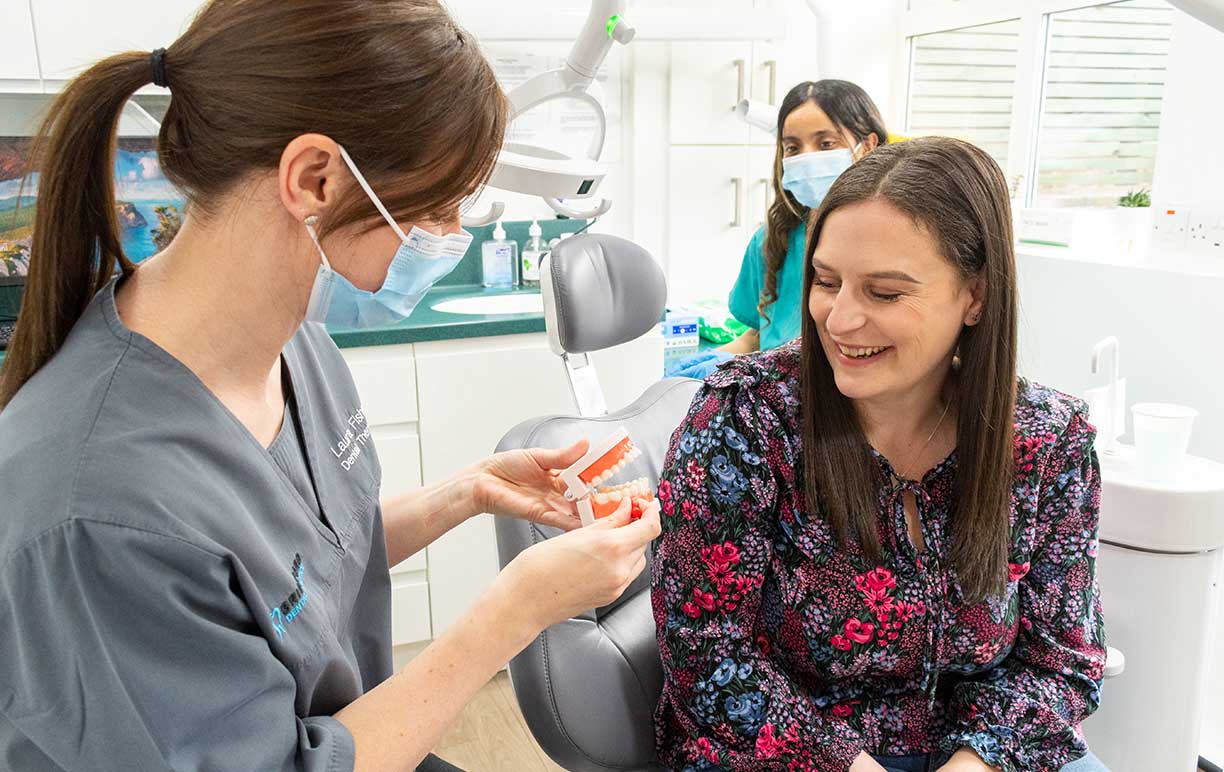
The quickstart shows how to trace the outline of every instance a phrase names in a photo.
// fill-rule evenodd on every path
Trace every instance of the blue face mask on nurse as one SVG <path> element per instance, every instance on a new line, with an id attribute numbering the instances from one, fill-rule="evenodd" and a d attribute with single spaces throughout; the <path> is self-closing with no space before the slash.
<path id="1" fill-rule="evenodd" d="M 415 225 L 406 235 L 375 193 L 346 150 L 341 145 L 339 154 L 375 207 L 400 240 L 381 286 L 376 292 L 360 289 L 333 268 L 319 240 L 317 216 L 312 215 L 305 218 L 304 224 L 320 255 L 321 262 L 313 284 L 305 320 L 323 323 L 334 330 L 349 330 L 388 326 L 407 318 L 429 289 L 457 266 L 474 238 L 466 231 L 437 235 Z M 370 255 L 371 261 L 377 263 L 382 257 Z"/>

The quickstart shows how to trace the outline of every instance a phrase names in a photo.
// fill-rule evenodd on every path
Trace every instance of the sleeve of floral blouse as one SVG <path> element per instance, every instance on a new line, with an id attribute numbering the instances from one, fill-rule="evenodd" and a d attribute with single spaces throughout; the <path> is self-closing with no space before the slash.
<path id="1" fill-rule="evenodd" d="M 777 511 L 777 469 L 794 466 L 793 447 L 774 411 L 747 387 L 716 389 L 706 386 L 697 394 L 688 416 L 673 437 L 661 477 L 659 493 L 664 523 L 652 566 L 652 602 L 665 677 L 663 693 L 656 716 L 660 757 L 668 768 L 680 772 L 782 769 L 845 772 L 863 747 L 860 738 L 846 722 L 815 706 L 768 655 L 771 647 L 786 644 L 763 635 L 758 628 L 764 587 L 769 588 L 772 542 L 768 526 Z"/>
<path id="2" fill-rule="evenodd" d="M 1026 564 L 1011 563 L 1009 581 L 1018 582 L 1019 624 L 1015 646 L 1005 660 L 979 680 L 957 685 L 952 707 L 953 731 L 943 744 L 946 751 L 969 746 L 988 763 L 1007 772 L 1026 770 L 1058 770 L 1088 750 L 1077 727 L 1098 706 L 1106 649 L 1096 572 L 1100 492 L 1099 464 L 1093 446 L 1095 432 L 1078 412 L 1072 419 L 1043 471 L 1036 520 L 1039 531 L 1033 552 Z"/>

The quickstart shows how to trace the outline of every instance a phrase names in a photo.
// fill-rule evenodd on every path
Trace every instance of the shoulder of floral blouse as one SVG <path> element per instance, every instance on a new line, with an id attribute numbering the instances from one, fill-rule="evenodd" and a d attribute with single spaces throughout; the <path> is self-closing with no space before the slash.
<path id="1" fill-rule="evenodd" d="M 705 379 L 705 386 L 712 389 L 746 389 L 781 414 L 797 404 L 799 393 L 800 359 L 799 341 L 797 340 L 774 349 L 736 356 L 722 365 Z"/>
<path id="2" fill-rule="evenodd" d="M 1080 399 L 1044 385 L 1020 379 L 1015 414 L 1015 443 L 1017 463 L 1028 462 L 1052 472 L 1046 462 L 1052 455 L 1073 456 L 1079 457 L 1090 451 L 1097 431 L 1088 421 L 1087 403 Z"/>

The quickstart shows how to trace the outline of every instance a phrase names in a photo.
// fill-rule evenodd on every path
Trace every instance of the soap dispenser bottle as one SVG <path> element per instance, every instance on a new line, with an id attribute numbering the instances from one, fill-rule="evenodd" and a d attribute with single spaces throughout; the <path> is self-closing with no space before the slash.
<path id="1" fill-rule="evenodd" d="M 498 221 L 491 240 L 485 241 L 482 245 L 482 260 L 483 286 L 490 288 L 512 288 L 514 284 L 515 270 L 518 260 L 518 244 L 507 239 L 502 223 Z"/>
<path id="2" fill-rule="evenodd" d="M 524 247 L 522 258 L 522 265 L 521 282 L 523 287 L 538 287 L 540 283 L 540 264 L 543 257 L 549 251 L 542 239 L 542 229 L 537 220 L 533 222 L 529 229 L 529 238 Z"/>

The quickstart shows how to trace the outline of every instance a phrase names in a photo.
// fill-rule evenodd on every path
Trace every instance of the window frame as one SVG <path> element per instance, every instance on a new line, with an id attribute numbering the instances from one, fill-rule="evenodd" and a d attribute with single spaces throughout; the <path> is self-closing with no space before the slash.
<path id="1" fill-rule="evenodd" d="M 903 71 L 898 82 L 905 85 L 904 111 L 905 131 L 909 131 L 916 37 L 1019 19 L 1021 28 L 1012 105 L 1012 118 L 1008 144 L 1007 168 L 1003 170 L 1010 186 L 1020 179 L 1014 200 L 1017 206 L 1031 207 L 1036 197 L 1041 135 L 1041 122 L 1045 93 L 1045 77 L 1051 19 L 1053 14 L 1115 4 L 1122 0 L 928 0 L 930 4 L 911 11 L 912 1 L 907 3 L 899 27 L 899 38 L 905 55 L 900 58 Z"/>

